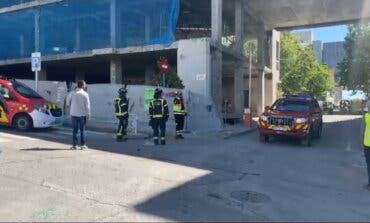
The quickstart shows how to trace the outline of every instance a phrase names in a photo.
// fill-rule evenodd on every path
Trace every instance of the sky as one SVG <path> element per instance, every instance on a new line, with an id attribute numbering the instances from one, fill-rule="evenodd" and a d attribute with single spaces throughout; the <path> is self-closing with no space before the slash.
<path id="1" fill-rule="evenodd" d="M 347 26 L 345 25 L 338 25 L 340 26 L 322 27 L 323 28 L 308 29 L 296 30 L 297 32 L 300 31 L 304 31 L 311 30 L 313 31 L 314 39 L 315 40 L 321 40 L 324 42 L 331 42 L 344 41 L 344 39 L 347 33 Z"/>

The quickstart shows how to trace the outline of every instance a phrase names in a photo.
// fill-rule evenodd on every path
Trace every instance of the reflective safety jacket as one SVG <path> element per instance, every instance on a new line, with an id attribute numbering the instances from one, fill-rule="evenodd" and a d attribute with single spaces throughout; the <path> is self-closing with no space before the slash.
<path id="1" fill-rule="evenodd" d="M 118 96 L 114 99 L 115 109 L 115 113 L 117 117 L 128 117 L 128 110 L 129 100 L 126 98 L 122 98 Z"/>
<path id="2" fill-rule="evenodd" d="M 154 99 L 150 102 L 149 107 L 149 112 L 150 118 L 155 118 L 153 119 L 160 118 L 168 118 L 169 113 L 168 108 L 167 101 L 163 99 Z"/>
<path id="3" fill-rule="evenodd" d="M 174 100 L 174 102 L 173 111 L 175 115 L 186 115 L 186 111 L 185 106 L 183 99 L 179 98 L 180 97 L 176 97 Z"/>
<path id="4" fill-rule="evenodd" d="M 370 113 L 366 113 L 365 116 L 365 125 L 364 140 L 364 144 L 365 148 L 368 147 L 370 147 Z"/>

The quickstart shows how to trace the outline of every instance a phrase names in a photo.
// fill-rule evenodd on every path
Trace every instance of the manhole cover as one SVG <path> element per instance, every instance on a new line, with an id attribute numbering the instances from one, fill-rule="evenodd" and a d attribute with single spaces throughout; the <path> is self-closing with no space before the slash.
<path id="1" fill-rule="evenodd" d="M 271 201 L 271 198 L 268 196 L 264 194 L 256 192 L 250 191 L 234 191 L 231 193 L 231 197 L 239 201 L 244 202 L 258 203 L 262 203 L 266 202 Z"/>

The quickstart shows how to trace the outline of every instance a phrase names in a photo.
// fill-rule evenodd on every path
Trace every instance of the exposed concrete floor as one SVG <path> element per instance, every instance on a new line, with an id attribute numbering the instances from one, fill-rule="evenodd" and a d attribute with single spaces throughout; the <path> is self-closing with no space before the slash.
<path id="1" fill-rule="evenodd" d="M 370 221 L 370 191 L 365 190 L 366 176 L 365 164 L 361 149 L 360 120 L 353 116 L 327 116 L 323 139 L 314 142 L 313 148 L 307 148 L 292 140 L 276 140 L 267 144 L 258 143 L 257 132 L 225 140 L 210 136 L 203 138 L 196 136 L 189 136 L 187 140 L 177 142 L 170 140 L 168 146 L 162 147 L 144 146 L 145 142 L 141 140 L 132 140 L 125 143 L 116 143 L 111 134 L 88 132 L 88 141 L 91 148 L 85 151 L 70 151 L 68 143 L 70 139 L 69 131 L 39 131 L 21 134 L 10 129 L 0 128 L 0 221 L 257 221 Z M 237 193 L 246 190 L 249 194 Z M 251 198 L 247 202 L 242 198 Z"/>

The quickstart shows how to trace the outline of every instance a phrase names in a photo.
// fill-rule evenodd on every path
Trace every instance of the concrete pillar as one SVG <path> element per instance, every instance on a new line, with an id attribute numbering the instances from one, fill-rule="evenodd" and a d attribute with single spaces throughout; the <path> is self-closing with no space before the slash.
<path id="1" fill-rule="evenodd" d="M 151 36 L 150 37 L 151 33 L 151 17 L 149 16 L 145 16 L 145 41 L 147 44 L 150 40 Z"/>
<path id="2" fill-rule="evenodd" d="M 117 0 L 111 0 L 110 3 L 110 42 L 111 48 L 116 48 L 117 46 Z"/>
<path id="3" fill-rule="evenodd" d="M 35 44 L 35 52 L 38 52 L 40 49 L 40 13 L 39 9 L 36 9 L 34 12 L 34 28 Z"/>
<path id="4" fill-rule="evenodd" d="M 113 84 L 122 84 L 122 60 L 119 58 L 115 58 L 117 59 L 112 59 L 110 62 L 110 83 Z"/>
<path id="5" fill-rule="evenodd" d="M 155 76 L 155 67 L 151 65 L 146 65 L 145 70 L 145 85 L 151 85 L 152 83 L 152 81 Z"/>
<path id="6" fill-rule="evenodd" d="M 24 34 L 22 34 L 19 36 L 19 40 L 20 52 L 19 52 L 21 57 L 27 56 L 25 54 L 25 53 Z"/>
<path id="7" fill-rule="evenodd" d="M 264 29 L 264 26 L 261 24 L 258 30 L 258 48 L 257 57 L 258 61 L 257 70 L 257 76 L 255 85 L 257 86 L 257 91 L 254 92 L 256 96 L 254 101 L 256 106 L 255 110 L 257 114 L 261 114 L 264 110 L 265 104 L 265 74 L 264 70 L 265 66 L 265 43 L 266 33 Z"/>
<path id="8" fill-rule="evenodd" d="M 212 83 L 212 95 L 214 102 L 217 111 L 221 114 L 222 108 L 222 63 L 223 65 L 222 58 L 222 49 L 221 51 L 222 43 L 222 20 L 223 22 L 222 15 L 222 0 L 211 0 L 212 13 L 211 17 L 212 19 L 211 24 L 212 22 L 212 29 L 211 44 L 215 47 L 212 53 L 212 73 L 211 77 Z"/>
<path id="9" fill-rule="evenodd" d="M 84 71 L 77 71 L 75 77 L 75 81 L 77 82 L 79 80 L 85 80 L 86 76 Z"/>
<path id="10" fill-rule="evenodd" d="M 244 96 L 243 92 L 244 88 L 244 70 L 243 66 L 246 61 L 245 61 L 238 59 L 237 60 L 235 64 L 234 83 L 234 103 L 235 113 L 241 117 L 242 117 L 243 112 L 244 108 L 243 103 L 244 105 Z M 243 10 L 243 2 L 240 0 L 236 0 L 235 3 L 235 33 L 236 39 L 235 50 L 240 53 L 242 53 L 243 49 L 244 35 L 244 14 L 242 8 Z"/>
<path id="11" fill-rule="evenodd" d="M 38 72 L 38 80 L 41 81 L 46 81 L 47 79 L 47 71 L 44 69 L 42 69 L 42 70 Z"/>
<path id="12" fill-rule="evenodd" d="M 75 29 L 75 46 L 74 50 L 75 52 L 79 52 L 81 49 L 80 45 L 81 41 L 80 28 L 80 26 L 78 22 Z"/>

